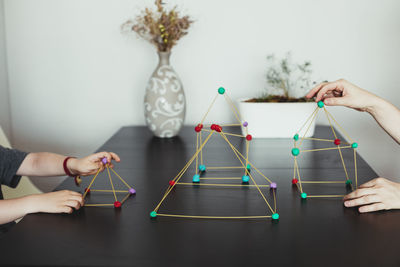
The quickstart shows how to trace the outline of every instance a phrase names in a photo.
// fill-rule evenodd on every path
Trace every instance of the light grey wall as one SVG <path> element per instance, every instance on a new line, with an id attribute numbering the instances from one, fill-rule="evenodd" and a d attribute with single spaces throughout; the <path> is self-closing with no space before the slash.
<path id="1" fill-rule="evenodd" d="M 11 136 L 11 121 L 9 101 L 9 88 L 8 84 L 7 63 L 6 54 L 5 29 L 4 8 L 4 4 L 3 0 L 0 0 L 0 125 L 6 135 L 10 140 Z"/>

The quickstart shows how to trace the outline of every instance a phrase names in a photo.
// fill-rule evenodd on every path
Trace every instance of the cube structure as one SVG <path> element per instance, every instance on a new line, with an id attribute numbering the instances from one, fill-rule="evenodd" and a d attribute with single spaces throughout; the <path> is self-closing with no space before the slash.
<path id="1" fill-rule="evenodd" d="M 303 199 L 310 198 L 317 198 L 342 197 L 345 195 L 339 194 L 306 194 L 306 188 L 307 184 L 318 184 L 322 185 L 337 184 L 343 184 L 351 188 L 351 190 L 357 189 L 358 184 L 357 177 L 357 154 L 356 150 L 358 145 L 337 122 L 332 115 L 326 108 L 323 102 L 319 101 L 316 108 L 306 121 L 293 137 L 294 143 L 291 153 L 294 158 L 294 166 L 293 171 L 292 184 L 297 187 L 300 193 L 300 197 Z M 327 151 L 331 151 L 335 149 L 338 153 L 337 155 L 340 159 L 341 164 L 343 168 L 343 179 L 339 180 L 311 180 L 308 176 L 306 180 L 301 175 L 301 169 L 299 165 L 299 158 L 306 153 L 323 153 Z M 332 135 L 331 139 L 311 137 L 306 137 L 311 125 L 316 120 L 318 113 L 322 110 L 329 124 Z M 354 159 L 352 163 L 354 164 L 354 173 L 350 173 L 345 165 L 350 166 L 343 156 L 343 150 L 352 149 L 353 151 Z M 306 140 L 311 140 L 315 142 L 327 144 L 323 148 L 307 149 L 302 149 Z M 342 132 L 348 140 L 343 140 L 339 139 L 334 127 L 337 126 Z"/>

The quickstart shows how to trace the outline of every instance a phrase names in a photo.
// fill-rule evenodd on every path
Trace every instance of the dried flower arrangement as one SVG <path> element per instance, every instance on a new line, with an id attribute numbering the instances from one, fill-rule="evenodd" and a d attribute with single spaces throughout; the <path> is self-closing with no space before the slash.
<path id="1" fill-rule="evenodd" d="M 190 26 L 193 22 L 188 16 L 181 16 L 176 6 L 169 10 L 167 10 L 163 7 L 164 3 L 160 0 L 156 0 L 155 3 L 157 10 L 155 11 L 151 9 L 147 8 L 136 17 L 134 21 L 130 20 L 126 21 L 121 27 L 123 32 L 136 32 L 141 37 L 155 45 L 160 52 L 168 52 L 176 45 L 178 40 L 187 34 Z"/>
<path id="2" fill-rule="evenodd" d="M 304 96 L 311 87 L 311 86 L 316 84 L 316 82 L 311 82 L 311 64 L 308 60 L 301 64 L 296 64 L 292 63 L 291 53 L 289 51 L 284 58 L 278 60 L 273 54 L 267 56 L 268 66 L 266 75 L 267 85 L 266 91 L 259 97 L 247 100 L 246 102 L 303 102 L 314 101 L 305 98 Z"/>

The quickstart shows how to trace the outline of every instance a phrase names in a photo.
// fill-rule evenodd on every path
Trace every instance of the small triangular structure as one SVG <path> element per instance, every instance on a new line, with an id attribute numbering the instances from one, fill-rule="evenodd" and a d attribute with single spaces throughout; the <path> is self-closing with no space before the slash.
<path id="1" fill-rule="evenodd" d="M 304 187 L 307 184 L 338 184 L 342 183 L 353 190 L 353 180 L 356 190 L 358 185 L 357 176 L 357 154 L 356 150 L 358 145 L 346 132 L 338 123 L 326 108 L 323 102 L 319 101 L 316 108 L 303 125 L 294 136 L 294 146 L 291 151 L 294 158 L 294 163 L 292 184 L 296 186 L 300 192 L 301 199 L 312 198 L 317 198 L 342 197 L 345 195 L 335 194 L 327 194 L 309 195 L 305 192 Z M 317 180 L 306 180 L 301 178 L 298 157 L 304 153 L 329 151 L 330 150 L 337 150 L 344 172 L 344 179 L 342 180 L 325 181 Z M 322 109 L 330 126 L 333 139 L 327 139 L 311 137 L 306 137 L 309 130 L 312 124 L 316 119 L 318 114 Z M 345 149 L 353 149 L 354 159 L 354 175 L 348 172 L 342 150 Z M 325 147 L 313 149 L 302 149 L 302 145 L 306 139 L 327 144 Z M 333 126 L 337 126 L 342 132 L 348 140 L 349 142 L 339 139 Z"/>
<path id="2" fill-rule="evenodd" d="M 217 94 L 209 106 L 207 111 L 199 123 L 195 128 L 196 136 L 196 151 L 184 167 L 173 179 L 169 181 L 169 185 L 164 195 L 161 200 L 150 214 L 152 218 L 159 216 L 183 218 L 223 219 L 256 219 L 267 218 L 278 219 L 279 215 L 276 209 L 276 184 L 269 179 L 248 160 L 249 152 L 249 143 L 253 138 L 247 131 L 247 122 L 243 120 L 238 110 L 231 99 L 227 94 L 224 88 L 220 87 Z M 187 186 L 228 187 L 245 187 L 257 189 L 260 195 L 267 205 L 267 209 L 270 214 L 257 215 L 251 216 L 213 216 L 177 214 L 169 214 L 160 212 L 159 210 L 163 202 L 176 186 Z M 203 151 L 211 138 L 217 135 L 221 137 L 228 146 L 233 155 L 238 159 L 238 166 L 206 166 L 203 156 Z M 222 96 L 224 97 L 232 112 L 236 119 L 236 123 L 223 125 L 213 124 L 208 125 L 204 123 L 217 98 Z M 241 172 L 242 177 L 213 177 L 201 178 L 206 170 L 209 172 L 215 170 L 235 170 Z M 246 146 L 245 156 L 233 145 L 229 138 L 244 138 Z M 195 166 L 192 182 L 182 182 L 181 179 L 191 166 Z M 231 133 L 223 129 L 229 126 L 242 126 L 244 134 Z M 260 188 L 271 188 L 274 203 L 271 206 L 265 195 Z M 253 169 L 255 171 L 269 183 L 259 186 L 254 178 L 254 174 L 250 174 Z M 240 181 L 240 183 L 213 183 L 213 181 L 223 180 L 229 180 Z M 208 181 L 203 183 L 203 179 Z M 207 134 L 204 138 L 203 133 Z"/>
<path id="3" fill-rule="evenodd" d="M 112 168 L 109 165 L 107 158 L 102 158 L 102 162 L 106 170 L 108 179 L 110 183 L 110 189 L 101 189 L 93 188 L 96 180 L 100 177 L 100 173 L 103 168 L 99 168 L 99 169 L 90 182 L 88 186 L 84 191 L 83 198 L 85 201 L 88 194 L 92 194 L 97 192 L 106 193 L 113 193 L 114 203 L 85 203 L 84 206 L 89 207 L 101 207 L 114 206 L 114 208 L 120 208 L 125 201 L 131 196 L 136 194 L 136 190 L 132 187 Z M 115 189 L 116 182 L 113 180 L 116 178 L 128 189 L 124 190 Z M 80 185 L 81 181 L 79 175 L 75 180 L 76 185 Z M 125 196 L 120 201 L 118 198 L 118 194 L 124 194 Z M 112 173 L 114 174 L 114 179 L 111 174 Z"/>

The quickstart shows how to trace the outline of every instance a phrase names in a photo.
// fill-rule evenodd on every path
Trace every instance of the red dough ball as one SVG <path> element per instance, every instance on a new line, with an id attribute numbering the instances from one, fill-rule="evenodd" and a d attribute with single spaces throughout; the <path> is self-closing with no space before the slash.
<path id="1" fill-rule="evenodd" d="M 195 129 L 196 132 L 200 132 L 201 130 L 202 129 L 198 126 L 196 126 Z"/>
<path id="2" fill-rule="evenodd" d="M 246 140 L 251 141 L 252 139 L 252 137 L 249 133 L 246 137 Z"/>
<path id="3" fill-rule="evenodd" d="M 217 132 L 221 132 L 222 131 L 222 127 L 219 125 L 215 125 L 215 129 Z"/>
<path id="4" fill-rule="evenodd" d="M 215 130 L 215 126 L 217 125 L 213 124 L 212 124 L 210 128 L 212 129 L 210 130 Z"/>
<path id="5" fill-rule="evenodd" d="M 85 192 L 90 193 L 90 189 L 86 188 L 85 187 Z"/>
<path id="6" fill-rule="evenodd" d="M 299 181 L 295 178 L 293 179 L 292 180 L 292 184 L 297 184 L 298 182 Z"/>
<path id="7" fill-rule="evenodd" d="M 120 203 L 122 202 L 116 201 L 114 203 L 114 207 L 116 208 L 120 208 L 122 204 Z"/>
<path id="8" fill-rule="evenodd" d="M 335 139 L 334 142 L 335 145 L 340 145 L 341 141 L 340 139 Z"/>
<path id="9" fill-rule="evenodd" d="M 170 180 L 169 183 L 170 187 L 171 186 L 175 185 L 176 182 L 172 180 Z"/>
<path id="10" fill-rule="evenodd" d="M 203 128 L 203 124 L 198 124 L 197 127 L 199 127 L 201 130 Z"/>

